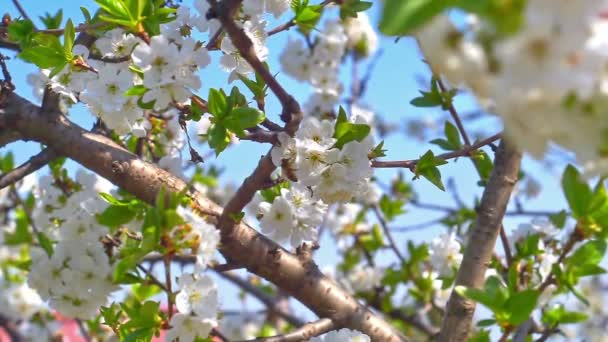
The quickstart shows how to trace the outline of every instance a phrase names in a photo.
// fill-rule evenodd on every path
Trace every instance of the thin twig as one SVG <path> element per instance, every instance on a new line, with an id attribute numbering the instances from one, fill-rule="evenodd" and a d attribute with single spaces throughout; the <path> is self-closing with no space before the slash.
<path id="1" fill-rule="evenodd" d="M 27 161 L 21 165 L 8 172 L 4 174 L 0 175 L 0 189 L 4 188 L 19 181 L 30 174 L 38 170 L 48 164 L 49 162 L 58 157 L 52 149 L 47 148 L 42 151 L 36 155 L 32 157 Z"/>
<path id="2" fill-rule="evenodd" d="M 450 102 L 448 108 L 448 110 L 450 114 L 455 122 L 458 129 L 466 145 L 471 145 L 471 142 L 462 123 L 461 119 L 452 102 Z M 437 83 L 439 87 L 442 92 L 446 92 L 447 89 L 440 77 L 437 77 Z"/>
<path id="3" fill-rule="evenodd" d="M 304 325 L 304 321 L 290 313 L 279 309 L 277 306 L 277 299 L 265 292 L 248 281 L 238 276 L 232 272 L 217 272 L 217 274 L 236 285 L 259 300 L 268 308 L 269 312 L 272 312 L 284 319 L 291 324 L 298 327 Z"/>
<path id="4" fill-rule="evenodd" d="M 281 335 L 274 336 L 270 337 L 259 338 L 251 340 L 243 341 L 241 342 L 288 342 L 307 341 L 313 337 L 318 336 L 325 333 L 330 331 L 336 329 L 336 326 L 332 320 L 327 318 L 323 318 L 315 322 L 308 323 L 303 325 L 299 328 L 291 332 Z"/>
<path id="5" fill-rule="evenodd" d="M 238 27 L 234 21 L 233 16 L 236 8 L 240 5 L 241 1 L 237 0 L 226 0 L 219 3 L 215 0 L 208 0 L 211 6 L 221 23 L 224 29 L 239 52 L 241 57 L 256 71 L 279 100 L 283 108 L 281 119 L 288 124 L 286 128 L 289 131 L 294 132 L 299 124 L 299 119 L 301 112 L 299 104 L 278 82 L 268 69 L 264 65 L 256 55 L 252 41 L 245 33 L 242 28 Z M 289 124 L 293 121 L 293 125 Z"/>
<path id="6" fill-rule="evenodd" d="M 466 146 L 460 150 L 446 153 L 435 156 L 438 158 L 445 160 L 466 156 L 469 156 L 471 153 L 480 148 L 498 140 L 501 139 L 502 135 L 503 134 L 499 133 L 492 136 L 482 140 L 472 145 Z M 372 167 L 379 168 L 407 168 L 413 171 L 419 159 L 414 160 L 394 161 L 384 161 L 372 160 Z"/>
<path id="7" fill-rule="evenodd" d="M 372 208 L 382 228 L 384 233 L 388 240 L 389 245 L 395 254 L 402 264 L 406 263 L 405 259 L 399 250 L 393 238 L 387 222 L 383 214 L 375 204 Z"/>
<path id="8" fill-rule="evenodd" d="M 429 221 L 413 224 L 405 226 L 397 227 L 390 228 L 391 232 L 396 233 L 402 233 L 414 231 L 429 228 L 434 225 L 439 224 L 440 224 L 443 219 L 437 219 Z"/>
<path id="9" fill-rule="evenodd" d="M 76 319 L 77 325 L 78 323 L 80 333 L 84 340 L 88 342 L 92 340 L 85 326 L 83 321 L 80 319 Z"/>
<path id="10" fill-rule="evenodd" d="M 78 25 L 74 27 L 74 31 L 77 32 L 86 32 L 89 30 L 98 29 L 103 28 L 103 27 L 108 25 L 108 23 L 104 22 L 100 22 L 92 24 L 87 24 L 83 23 Z M 37 30 L 37 32 L 43 33 L 60 36 L 64 34 L 65 30 L 65 29 L 58 28 L 56 29 L 49 29 Z"/>
<path id="11" fill-rule="evenodd" d="M 157 278 L 147 269 L 140 264 L 136 267 L 140 270 L 146 275 L 151 283 L 157 286 L 163 290 L 165 292 L 170 293 L 171 291 Z"/>
<path id="12" fill-rule="evenodd" d="M 25 214 L 32 229 L 37 237 L 39 236 L 40 232 L 37 226 L 34 222 L 32 214 L 30 209 L 23 200 L 17 191 L 13 186 L 11 189 L 11 193 L 16 203 L 22 207 Z"/>
<path id="13" fill-rule="evenodd" d="M 171 265 L 171 255 L 167 255 L 163 257 L 163 262 L 165 274 L 165 280 L 166 288 L 164 289 L 167 295 L 168 304 L 168 314 L 169 320 L 173 316 L 173 312 L 174 300 L 172 288 Z"/>
<path id="14" fill-rule="evenodd" d="M 33 22 L 18 0 L 12 0 L 13 3 L 15 7 L 16 7 L 20 14 L 23 18 L 24 19 L 28 20 L 33 23 Z"/>
<path id="15" fill-rule="evenodd" d="M 512 263 L 513 259 L 513 258 L 510 246 L 504 227 L 504 225 L 501 225 L 500 230 L 500 237 L 504 252 L 505 252 L 506 261 L 507 263 L 507 267 L 510 267 Z"/>

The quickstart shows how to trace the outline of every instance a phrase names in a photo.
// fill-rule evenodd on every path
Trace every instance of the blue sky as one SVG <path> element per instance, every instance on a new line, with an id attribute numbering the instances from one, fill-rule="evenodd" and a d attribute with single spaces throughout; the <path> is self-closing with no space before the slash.
<path id="1" fill-rule="evenodd" d="M 380 40 L 380 48 L 383 52 L 374 70 L 362 102 L 388 121 L 402 124 L 406 120 L 418 117 L 445 118 L 446 114 L 437 109 L 421 109 L 409 105 L 409 101 L 418 95 L 420 75 L 427 80 L 430 76 L 413 40 L 405 38 L 398 41 L 385 37 Z M 205 162 L 223 166 L 225 171 L 222 181 L 238 184 L 253 170 L 260 156 L 267 151 L 268 145 L 261 146 L 247 142 L 243 142 L 221 154 L 218 160 L 210 158 Z M 526 158 L 524 170 L 531 173 L 543 186 L 543 191 L 538 199 L 526 202 L 526 207 L 530 209 L 549 209 L 554 208 L 556 212 L 566 206 L 559 187 L 559 171 L 544 168 L 541 164 Z M 444 181 L 451 177 L 455 178 L 460 196 L 471 206 L 481 195 L 482 188 L 476 185 L 477 175 L 469 160 L 462 158 L 441 167 Z M 56 1 L 22 0 L 21 2 L 32 18 L 36 18 L 47 11 L 53 13 L 61 7 L 64 12 L 64 19 L 71 18 L 76 23 L 82 22 L 83 18 L 78 6 L 88 7 L 93 13 L 96 6 L 93 1 Z M 388 150 L 386 160 L 415 159 L 429 149 L 442 152 L 433 145 L 406 138 L 403 131 L 386 139 L 385 146 Z M 215 51 L 212 56 L 214 63 L 200 73 L 204 85 L 199 94 L 205 99 L 209 87 L 226 87 L 227 74 L 218 66 L 219 53 Z M 414 183 L 422 202 L 455 206 L 452 194 L 442 192 L 423 179 Z M 19 95 L 32 99 L 31 91 L 26 82 L 26 75 L 36 69 L 12 58 L 8 63 Z M 268 39 L 270 54 L 269 64 L 273 72 L 280 72 L 278 56 L 288 36 L 299 37 L 295 31 L 274 36 Z M 398 219 L 393 226 L 401 226 L 428 221 L 436 217 L 436 213 L 406 206 L 407 212 Z M 405 240 L 428 241 L 445 230 L 442 226 L 404 234 L 396 234 L 398 245 L 405 250 Z M 278 80 L 303 104 L 313 89 L 309 86 L 292 80 L 286 75 L 279 73 Z M 21 163 L 40 150 L 37 143 L 16 143 L 0 150 L 1 154 L 11 149 L 16 157 L 16 162 Z M 494 118 L 490 117 L 481 121 L 466 124 L 469 133 L 482 132 L 487 136 L 500 131 L 500 122 Z M 335 249 L 327 245 L 334 243 L 328 239 L 324 239 L 316 259 L 321 266 L 336 263 Z M 77 106 L 70 112 L 70 118 L 87 129 L 92 126 L 93 118 L 83 107 Z M 456 108 L 463 113 L 477 108 L 471 98 L 464 95 L 456 97 Z M 275 98 L 271 94 L 268 100 L 267 115 L 276 119 L 280 110 Z M 385 185 L 399 170 L 384 169 L 376 171 L 376 175 Z M 350 61 L 341 69 L 345 86 L 345 95 L 349 95 Z M 380 8 L 376 1 L 369 13 L 373 22 L 377 24 Z M 527 218 L 507 218 L 505 222 L 507 229 L 515 228 L 517 223 Z M 389 254 L 381 256 L 379 264 L 388 265 L 393 259 Z M 2 9 L 17 18 L 18 12 L 9 4 Z M 278 21 L 271 21 L 271 27 L 288 19 L 290 15 L 286 15 Z M 406 180 L 412 177 L 408 170 L 403 170 Z M 366 71 L 366 62 L 360 68 L 360 75 Z M 209 149 L 202 146 L 199 150 L 203 154 Z M 440 131 L 430 139 L 442 137 Z M 236 299 L 227 301 L 231 305 L 236 303 Z M 14 53 L 8 52 L 9 57 L 13 57 Z M 43 26 L 38 20 L 36 25 Z"/>

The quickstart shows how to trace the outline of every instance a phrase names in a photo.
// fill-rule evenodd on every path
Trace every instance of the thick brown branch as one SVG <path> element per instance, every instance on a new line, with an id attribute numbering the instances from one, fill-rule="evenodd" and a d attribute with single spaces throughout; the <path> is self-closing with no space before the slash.
<path id="1" fill-rule="evenodd" d="M 479 288 L 483 285 L 487 267 L 492 257 L 497 238 L 512 190 L 517 180 L 522 154 L 509 144 L 503 140 L 497 151 L 493 170 L 490 176 L 482 197 L 478 212 L 476 221 L 469 235 L 469 240 L 465 249 L 462 263 L 458 272 L 455 285 L 468 287 Z M 451 341 L 455 342 L 466 341 L 470 331 L 472 319 L 475 309 L 475 302 L 464 298 L 452 291 L 447 307 L 438 341 Z"/>
<path id="2" fill-rule="evenodd" d="M 369 311 L 350 295 L 321 273 L 316 264 L 310 261 L 304 262 L 295 255 L 288 252 L 272 241 L 261 235 L 244 223 L 238 223 L 228 230 L 221 230 L 222 240 L 219 251 L 231 262 L 242 265 L 249 271 L 273 283 L 301 302 L 322 318 L 328 318 L 335 322 L 337 327 L 346 327 L 358 330 L 370 336 L 372 340 L 390 342 L 406 340 L 386 322 Z M 171 193 L 180 191 L 187 187 L 185 182 L 152 164 L 143 161 L 108 138 L 85 130 L 75 125 L 62 115 L 44 115 L 39 108 L 12 92 L 0 109 L 0 121 L 8 124 L 7 128 L 19 131 L 24 139 L 37 141 L 72 159 L 144 201 L 152 204 L 162 187 Z M 206 215 L 211 223 L 215 223 L 223 209 L 203 195 L 193 190 L 188 193 L 192 200 L 192 205 L 201 215 Z M 261 163 L 265 165 L 271 162 L 269 157 L 264 157 Z"/>
<path id="3" fill-rule="evenodd" d="M 32 157 L 26 162 L 14 169 L 0 176 L 0 189 L 4 188 L 19 181 L 28 175 L 38 170 L 44 166 L 57 157 L 57 156 L 53 150 L 47 148 L 42 151 L 38 154 Z"/>
<path id="4" fill-rule="evenodd" d="M 329 319 L 322 319 L 317 321 L 306 324 L 302 326 L 298 329 L 286 334 L 282 335 L 275 336 L 250 340 L 245 342 L 291 342 L 306 341 L 313 337 L 318 336 L 325 333 L 335 329 L 335 324 Z"/>

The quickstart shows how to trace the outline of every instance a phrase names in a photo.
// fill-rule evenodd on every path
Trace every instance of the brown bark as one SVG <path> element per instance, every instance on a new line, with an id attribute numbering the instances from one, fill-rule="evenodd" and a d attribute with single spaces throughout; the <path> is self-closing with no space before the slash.
<path id="1" fill-rule="evenodd" d="M 320 317 L 331 319 L 337 327 L 346 327 L 358 330 L 370 336 L 373 341 L 401 341 L 406 340 L 386 322 L 366 309 L 351 296 L 322 274 L 314 262 L 300 258 L 288 252 L 272 241 L 261 235 L 243 222 L 222 231 L 221 253 L 231 262 L 241 264 L 249 271 L 270 281 L 303 303 Z M 86 131 L 58 113 L 51 115 L 42 112 L 40 108 L 15 94 L 9 94 L 4 102 L 0 106 L 0 136 L 6 131 L 18 131 L 24 140 L 33 140 L 44 144 L 58 153 L 72 159 L 144 201 L 152 204 L 161 188 L 175 192 L 182 190 L 187 186 L 185 182 L 152 164 L 146 162 L 116 144 L 106 137 Z M 222 212 L 222 208 L 199 193 L 191 191 L 187 194 L 192 198 L 195 208 L 215 223 Z M 267 157 L 260 160 L 263 166 L 268 162 Z"/>
<path id="2" fill-rule="evenodd" d="M 493 254 L 497 238 L 501 228 L 502 222 L 513 187 L 517 180 L 521 158 L 521 153 L 503 140 L 500 144 L 496 154 L 494 167 L 482 197 L 475 224 L 470 233 L 470 237 L 464 253 L 463 260 L 457 275 L 455 285 L 468 287 L 479 288 L 483 286 L 485 279 L 485 272 Z M 466 341 L 471 329 L 471 324 L 475 308 L 475 302 L 464 298 L 453 291 L 447 304 L 446 312 L 438 340 L 444 342 L 457 342 Z"/>

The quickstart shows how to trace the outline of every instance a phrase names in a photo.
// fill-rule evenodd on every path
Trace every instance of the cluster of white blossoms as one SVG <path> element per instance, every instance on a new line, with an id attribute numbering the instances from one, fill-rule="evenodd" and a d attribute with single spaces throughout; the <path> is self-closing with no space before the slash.
<path id="1" fill-rule="evenodd" d="M 326 113 L 331 113 L 339 100 L 343 87 L 338 78 L 339 67 L 347 46 L 348 38 L 341 23 L 337 21 L 327 22 L 323 30 L 320 34 L 312 50 L 300 40 L 289 40 L 285 49 L 280 57 L 283 70 L 289 75 L 300 81 L 308 82 L 314 87 L 315 91 L 307 103 L 306 108 L 309 114 L 320 116 Z"/>
<path id="2" fill-rule="evenodd" d="M 550 143 L 556 143 L 576 153 L 578 159 L 592 171 L 603 172 L 608 170 L 608 160 L 605 156 L 605 133 L 608 126 L 608 72 L 608 20 L 605 15 L 608 5 L 606 0 L 573 1 L 530 0 L 525 8 L 523 28 L 515 34 L 482 47 L 477 38 L 488 32 L 485 23 L 477 21 L 463 30 L 458 30 L 446 16 L 439 16 L 417 33 L 417 37 L 425 57 L 435 73 L 443 75 L 455 86 L 466 86 L 489 111 L 496 113 L 503 119 L 506 132 L 515 144 L 541 158 Z"/>
<path id="3" fill-rule="evenodd" d="M 454 270 L 459 267 L 463 257 L 460 243 L 456 240 L 456 236 L 453 232 L 449 234 L 442 234 L 438 237 L 432 240 L 429 246 L 430 263 L 433 269 L 442 277 L 450 277 L 454 275 Z"/>
<path id="4" fill-rule="evenodd" d="M 170 320 L 171 329 L 167 332 L 166 341 L 173 341 L 179 338 L 180 341 L 194 341 L 198 338 L 203 339 L 209 336 L 212 329 L 218 325 L 217 320 L 217 316 L 219 301 L 217 287 L 213 281 L 209 276 L 191 273 L 184 273 L 179 277 L 178 282 L 180 290 L 175 299 L 178 312 Z"/>
<path id="5" fill-rule="evenodd" d="M 537 249 L 544 252 L 536 257 L 540 259 L 535 265 L 537 265 L 537 271 L 533 280 L 536 284 L 542 282 L 551 272 L 553 264 L 557 262 L 559 258 L 557 251 L 552 248 L 547 248 L 545 243 L 555 239 L 560 232 L 551 222 L 545 219 L 535 218 L 529 223 L 521 223 L 516 230 L 512 231 L 508 239 L 512 250 L 516 251 L 516 244 L 522 242 L 527 238 L 534 235 L 538 235 L 539 237 Z"/>
<path id="6" fill-rule="evenodd" d="M 179 44 L 162 35 L 151 37 L 150 44 L 140 44 L 133 50 L 132 57 L 134 64 L 143 71 L 143 85 L 147 90 L 141 100 L 147 103 L 155 100 L 154 109 L 158 111 L 165 110 L 172 102 L 185 103 L 191 96 L 193 90 L 198 90 L 201 86 L 201 80 L 196 72 L 199 68 L 207 66 L 210 62 L 209 52 L 192 38 L 185 39 Z"/>
<path id="7" fill-rule="evenodd" d="M 95 214 L 100 213 L 107 205 L 98 195 L 99 182 L 95 175 L 79 171 L 76 178 L 82 189 L 69 196 L 61 207 L 53 209 L 46 208 L 43 200 L 38 201 L 44 210 L 51 210 L 51 215 L 39 217 L 37 221 L 38 227 L 57 241 L 50 256 L 39 247 L 31 251 L 32 265 L 28 278 L 28 285 L 39 293 L 42 299 L 48 301 L 50 307 L 66 316 L 87 319 L 94 317 L 99 307 L 106 304 L 109 294 L 117 289 L 112 280 L 113 267 L 100 239 L 108 233 L 107 229 L 97 223 Z M 39 198 L 43 199 L 53 191 L 44 188 Z M 60 202 L 54 202 L 55 206 Z"/>
<path id="8" fill-rule="evenodd" d="M 356 293 L 373 291 L 377 287 L 381 286 L 381 281 L 385 273 L 385 269 L 378 267 L 367 267 L 361 264 L 359 264 L 347 272 L 336 272 L 336 278 L 341 286 L 351 293 Z"/>
<path id="9" fill-rule="evenodd" d="M 268 57 L 268 49 L 265 44 L 268 36 L 267 31 L 267 22 L 264 17 L 267 12 L 278 18 L 290 8 L 290 0 L 247 0 L 243 2 L 243 12 L 247 19 L 243 22 L 237 22 L 251 41 L 253 46 L 253 51 L 260 61 L 266 61 Z M 250 64 L 243 58 L 229 36 L 225 36 L 221 42 L 220 48 L 224 55 L 220 59 L 220 63 L 225 70 L 230 73 L 229 82 L 238 79 L 238 75 L 247 75 L 254 71 Z"/>
<path id="10" fill-rule="evenodd" d="M 345 328 L 333 331 L 331 331 L 321 336 L 314 337 L 308 341 L 310 342 L 369 342 L 371 341 L 370 337 L 358 331 Z"/>
<path id="11" fill-rule="evenodd" d="M 25 283 L 18 283 L 11 281 L 7 281 L 0 275 L 0 314 L 6 319 L 13 321 L 27 321 L 36 313 L 45 309 L 43 302 L 37 292 L 32 289 Z"/>
<path id="12" fill-rule="evenodd" d="M 219 300 L 217 287 L 212 278 L 203 273 L 209 264 L 213 261 L 220 242 L 220 236 L 219 231 L 190 209 L 180 206 L 177 210 L 179 215 L 184 219 L 186 225 L 179 225 L 173 229 L 172 235 L 180 241 L 173 241 L 179 245 L 184 244 L 190 247 L 192 252 L 196 257 L 193 273 L 184 273 L 178 278 L 177 283 L 180 289 L 174 300 L 178 311 L 170 320 L 171 329 L 167 332 L 166 341 L 173 341 L 178 338 L 182 341 L 193 341 L 197 338 L 205 339 L 213 328 L 219 326 L 217 321 Z"/>
<path id="13" fill-rule="evenodd" d="M 227 339 L 236 341 L 243 340 L 248 340 L 255 339 L 263 325 L 264 318 L 257 314 L 244 312 L 245 313 L 236 313 L 224 316 L 220 322 L 219 329 Z"/>
<path id="14" fill-rule="evenodd" d="M 189 208 L 179 207 L 177 210 L 186 223 L 187 227 L 178 227 L 174 228 L 173 235 L 179 235 L 182 242 L 186 242 L 190 247 L 193 253 L 196 257 L 196 261 L 195 266 L 198 271 L 203 271 L 209 264 L 215 260 L 215 256 L 220 242 L 220 234 L 218 229 L 214 226 L 206 222 L 202 217 L 198 215 Z M 184 228 L 186 228 L 186 234 L 184 234 Z"/>
<path id="15" fill-rule="evenodd" d="M 373 147 L 373 138 L 369 136 L 360 142 L 354 141 L 348 142 L 340 149 L 335 146 L 336 140 L 333 136 L 335 123 L 330 120 L 321 120 L 315 117 L 309 116 L 304 119 L 293 139 L 283 132 L 279 134 L 279 144 L 274 147 L 271 152 L 272 161 L 277 167 L 281 167 L 285 177 L 292 181 L 291 189 L 281 189 L 281 195 L 276 197 L 272 203 L 264 202 L 260 204 L 260 210 L 256 213 L 261 219 L 262 231 L 277 241 L 290 240 L 293 246 L 297 246 L 304 241 L 315 241 L 317 232 L 315 228 L 322 223 L 329 203 L 346 202 L 362 197 L 370 196 L 376 198 L 377 189 L 370 185 L 369 179 L 373 172 L 368 155 Z"/>
<path id="16" fill-rule="evenodd" d="M 368 155 L 373 148 L 373 139 L 370 135 L 360 142 L 356 141 L 347 142 L 341 149 L 335 147 L 336 141 L 333 137 L 334 131 L 334 122 L 329 120 L 321 120 L 314 117 L 306 117 L 302 122 L 293 139 L 284 133 L 279 134 L 279 144 L 272 149 L 272 160 L 275 165 L 292 171 L 299 184 L 310 188 L 313 194 L 328 204 L 339 202 L 347 202 L 360 195 L 370 190 L 368 183 L 373 172 Z"/>
<path id="17" fill-rule="evenodd" d="M 273 240 L 280 242 L 289 241 L 294 248 L 305 242 L 316 241 L 317 237 L 317 227 L 322 223 L 324 214 L 327 210 L 327 205 L 312 196 L 311 192 L 307 189 L 298 184 L 293 184 L 290 189 L 281 189 L 280 195 L 275 197 L 272 203 L 262 201 L 259 205 L 260 224 L 263 233 L 268 234 Z"/>
<path id="18" fill-rule="evenodd" d="M 338 203 L 331 207 L 327 214 L 323 225 L 329 230 L 336 241 L 339 250 L 344 251 L 352 245 L 352 241 L 356 235 L 371 231 L 372 227 L 369 223 L 364 221 L 358 222 L 357 218 L 365 208 L 362 205 L 357 203 Z"/>

